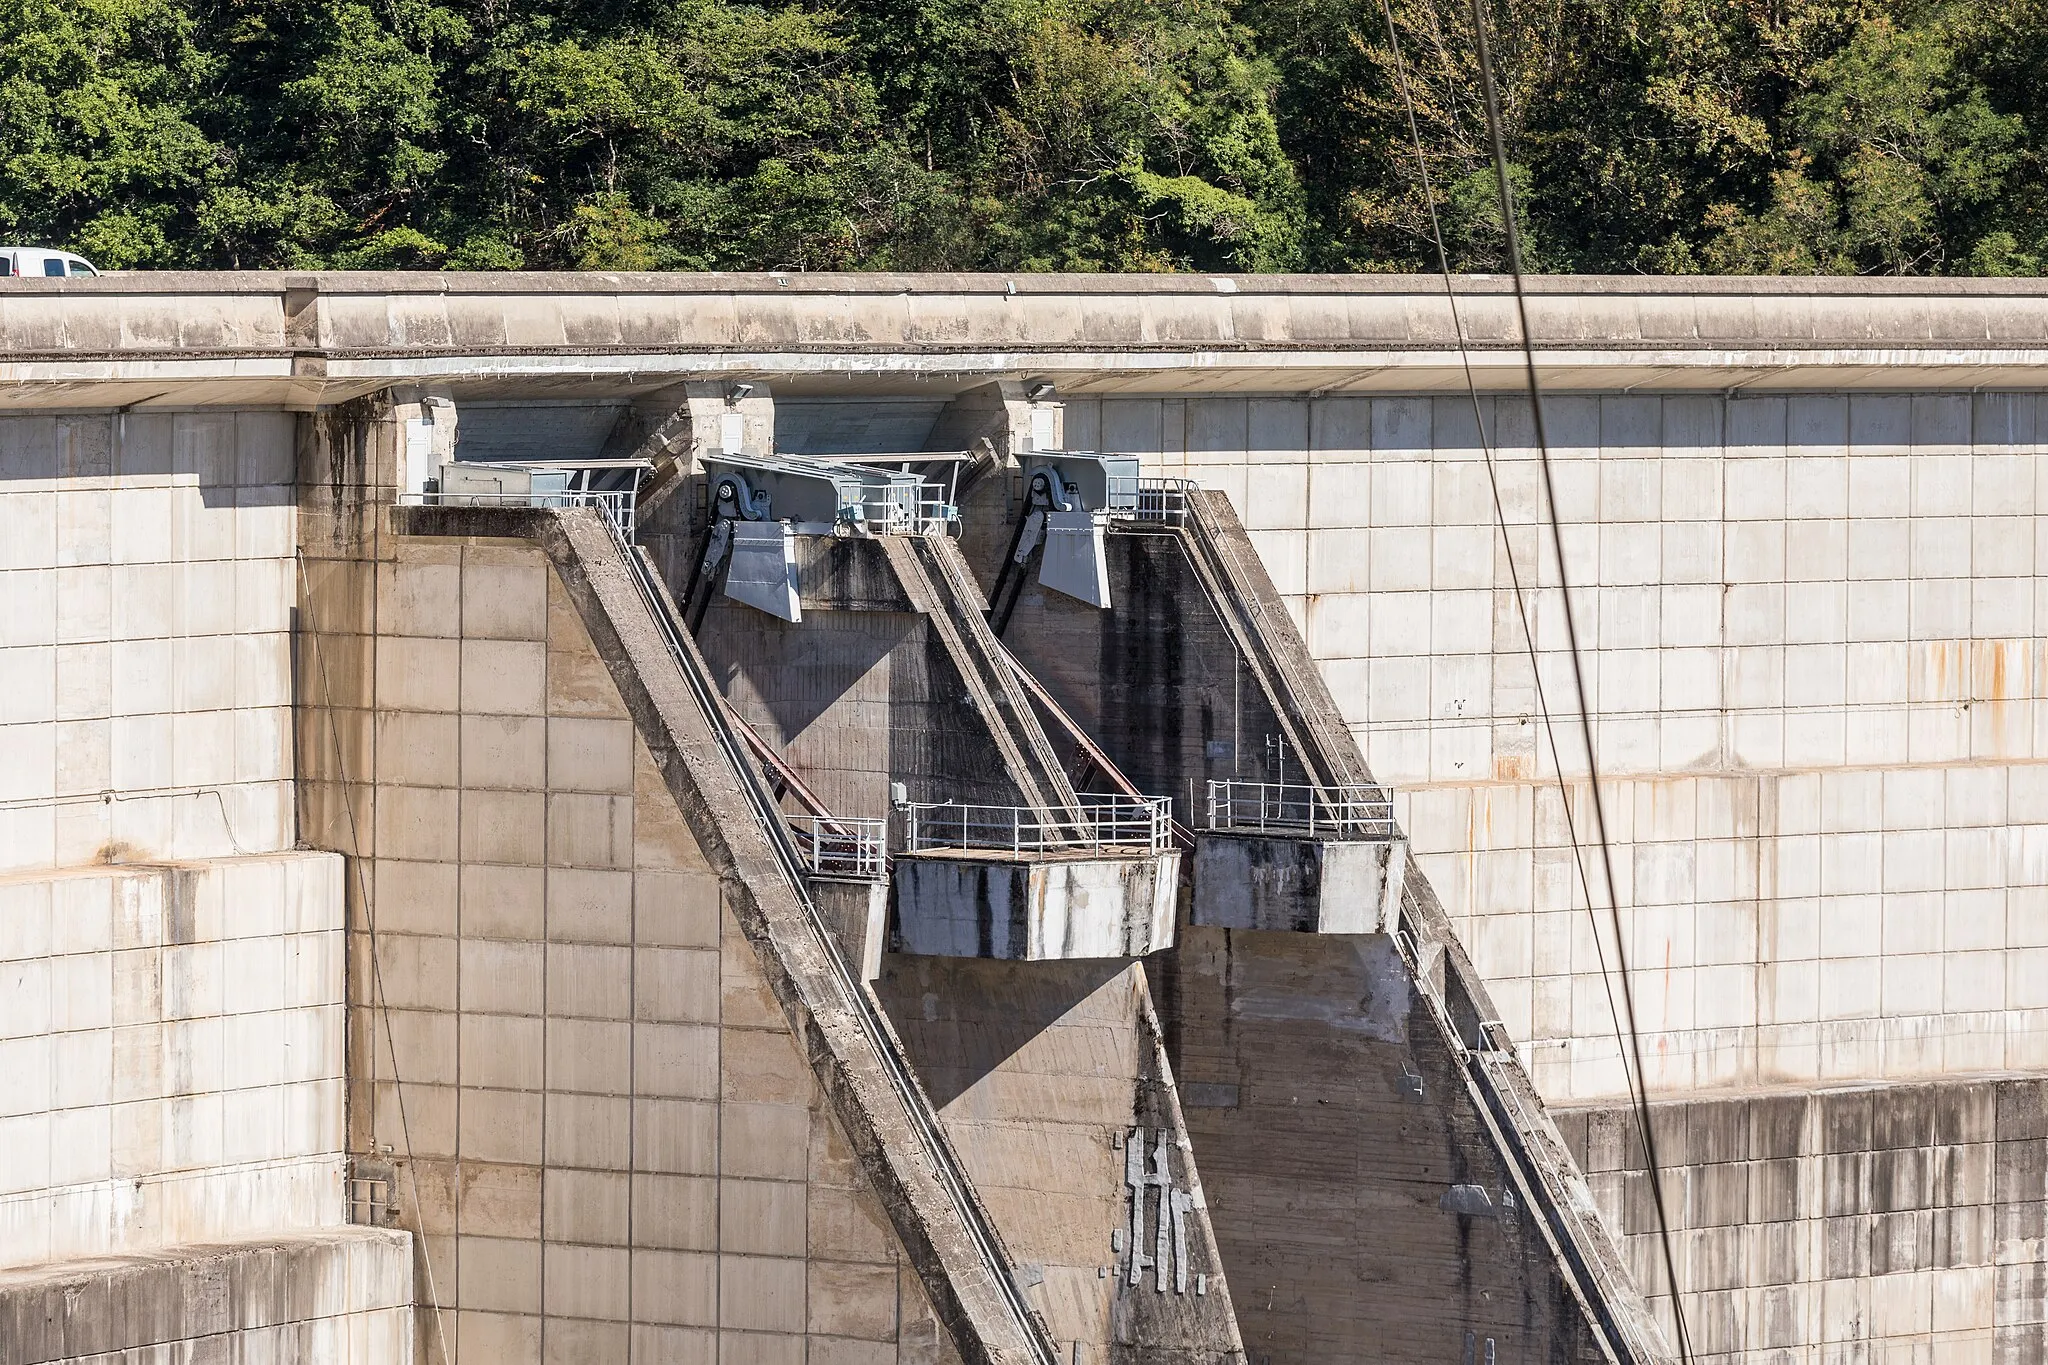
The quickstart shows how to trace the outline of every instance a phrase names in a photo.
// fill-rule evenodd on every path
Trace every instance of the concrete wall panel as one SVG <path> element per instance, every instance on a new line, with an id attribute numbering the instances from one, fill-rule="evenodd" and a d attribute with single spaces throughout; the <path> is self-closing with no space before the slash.
<path id="1" fill-rule="evenodd" d="M 1156 1021 L 1144 966 L 1117 960 L 1020 963 L 897 954 L 887 958 L 876 990 L 1020 1268 L 1028 1297 L 1071 1360 L 1193 1362 L 1242 1358 L 1230 1289 Z M 1175 1191 L 1186 1201 L 1176 1244 L 1170 1212 Z"/>
<path id="2" fill-rule="evenodd" d="M 0 1358 L 9 1365 L 185 1359 L 302 1361 L 312 1365 L 388 1365 L 414 1360 L 409 1236 L 362 1227 L 184 1247 L 158 1255 L 109 1256 L 78 1262 L 0 1271 Z"/>
<path id="3" fill-rule="evenodd" d="M 1960 1079 L 1888 1087 L 1765 1092 L 1658 1104 L 1652 1112 L 1695 1359 L 1706 1362 L 1905 1356 L 1945 1361 L 2016 1361 L 2038 1359 L 2048 1327 L 2029 1267 L 2041 1256 L 2040 1082 L 2022 1079 Z M 1672 1308 L 1637 1124 L 1630 1110 L 1603 1107 L 1559 1111 L 1556 1116 L 1633 1268 L 1668 1323 Z"/>
<path id="4" fill-rule="evenodd" d="M 287 849 L 292 844 L 289 638 L 297 519 L 293 415 L 277 412 L 213 411 L 0 417 L 0 601 L 0 683 L 0 871 L 138 859 L 236 856 Z"/>
<path id="5" fill-rule="evenodd" d="M 425 1237 L 442 1312 L 423 1311 L 418 1329 L 431 1357 L 479 1361 L 624 1358 L 628 1342 L 650 1358 L 784 1358 L 949 1359 L 918 1278 L 837 1127 L 759 963 L 545 552 L 528 544 L 399 538 L 382 574 L 409 605 L 387 617 L 374 647 L 390 663 L 370 674 L 381 721 L 360 817 L 378 831 L 368 869 L 377 934 L 356 933 L 352 1149 L 365 1169 L 398 1171 L 399 1222 Z"/>
<path id="6" fill-rule="evenodd" d="M 343 1218 L 343 868 L 332 854 L 302 852 L 180 866 L 114 867 L 0 879 L 0 1206 L 0 1267 L 148 1252 L 175 1244 L 221 1240 L 273 1228 L 333 1226 Z"/>
<path id="7" fill-rule="evenodd" d="M 2037 396 L 1838 392 L 1736 397 L 1557 394 L 1546 401 L 1558 498 L 1620 886 L 1628 907 L 1652 1088 L 1848 1080 L 2031 1066 L 2047 1047 L 2029 982 L 2037 811 L 2001 807 L 1998 791 L 2032 791 L 2048 714 Z M 1241 459 L 1210 440 L 1173 442 L 1164 398 L 1069 399 L 1068 421 L 1111 447 L 1157 456 L 1154 471 L 1247 489 L 1239 505 L 1272 517 L 1261 546 L 1378 777 L 1399 788 L 1403 822 L 1547 1094 L 1560 1099 L 1611 1093 L 1622 1073 L 1556 782 L 1561 763 L 1581 840 L 1590 837 L 1585 758 L 1526 399 L 1480 398 L 1524 602 L 1518 606 L 1469 398 L 1331 398 L 1290 401 L 1305 425 L 1265 415 Z M 1250 399 L 1202 398 L 1202 431 L 1247 431 L 1262 408 Z M 1286 535 L 1308 533 L 1308 580 L 1290 585 Z M 1305 516 L 1278 513 L 1305 477 Z"/>

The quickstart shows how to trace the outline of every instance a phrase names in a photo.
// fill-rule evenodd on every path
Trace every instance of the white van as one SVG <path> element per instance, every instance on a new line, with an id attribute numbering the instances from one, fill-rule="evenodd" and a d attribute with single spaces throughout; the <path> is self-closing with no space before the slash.
<path id="1" fill-rule="evenodd" d="M 46 248 L 14 246 L 0 246 L 0 276 L 92 277 L 101 273 L 90 262 L 76 255 Z"/>

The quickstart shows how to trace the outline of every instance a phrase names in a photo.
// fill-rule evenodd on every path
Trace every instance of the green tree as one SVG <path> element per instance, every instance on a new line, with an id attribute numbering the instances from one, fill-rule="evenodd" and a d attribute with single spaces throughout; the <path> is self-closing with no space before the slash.
<path id="1" fill-rule="evenodd" d="M 1504 240 L 1482 110 L 1468 0 L 1389 0 L 1408 81 L 1405 101 L 1379 0 L 362 0 L 20 0 L 0 13 L 0 231 L 81 249 L 107 264 L 382 268 L 1226 270 L 1433 268 L 1432 206 L 1458 268 L 1499 270 Z M 2048 263 L 2048 0 L 1486 0 L 1527 257 L 1540 270 L 2034 273 Z M 1427 202 L 1407 120 L 1411 100 L 1436 203 Z"/>
<path id="2" fill-rule="evenodd" d="M 193 121 L 194 104 L 220 67 L 198 42 L 194 19 L 174 0 L 17 0 L 0 10 L 0 141 L 8 150 L 0 165 L 0 217 L 17 237 L 75 245 L 109 267 L 174 266 L 205 258 L 194 247 L 190 206 L 201 189 L 217 180 L 228 154 Z"/>
<path id="3" fill-rule="evenodd" d="M 1983 83 L 1961 67 L 1942 12 L 1921 25 L 1904 27 L 1881 15 L 1859 26 L 1844 47 L 1812 66 L 1807 87 L 1789 102 L 1785 124 L 1794 147 L 1773 179 L 1769 206 L 1751 214 L 1723 211 L 1707 259 L 1717 269 L 1756 271 L 1946 271 L 1977 264 L 2017 265 L 2020 253 L 2010 234 L 1977 250 L 1990 231 L 1984 217 L 2017 162 L 2024 125 L 2019 115 L 1994 112 Z"/>

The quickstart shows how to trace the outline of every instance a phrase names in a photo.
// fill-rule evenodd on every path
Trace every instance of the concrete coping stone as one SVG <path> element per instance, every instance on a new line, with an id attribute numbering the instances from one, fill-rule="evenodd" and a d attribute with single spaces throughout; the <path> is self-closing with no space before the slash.
<path id="1" fill-rule="evenodd" d="M 413 294 L 464 295 L 543 294 L 631 295 L 676 294 L 998 295 L 1003 297 L 1060 295 L 1441 296 L 1442 278 L 1433 274 L 1273 274 L 1269 275 L 998 273 L 673 272 L 135 271 L 84 279 L 24 277 L 7 281 L 7 295 L 262 294 L 307 291 L 328 295 Z M 1525 278 L 1527 293 L 1546 296 L 1736 297 L 1833 296 L 1893 298 L 2048 297 L 2048 279 L 1947 277 L 1539 275 Z M 1459 294 L 1501 295 L 1512 293 L 1512 280 L 1500 275 L 1454 276 Z"/>
<path id="2" fill-rule="evenodd" d="M 412 1235 L 401 1230 L 338 1225 L 215 1243 L 178 1244 L 143 1252 L 41 1263 L 0 1270 L 0 1361 L 32 1361 L 100 1355 L 308 1320 L 411 1306 L 413 1299 Z"/>
<path id="3" fill-rule="evenodd" d="M 207 1263 L 267 1252 L 283 1253 L 333 1251 L 341 1254 L 359 1246 L 372 1251 L 385 1248 L 408 1253 L 412 1234 L 400 1230 L 351 1225 L 336 1225 L 317 1229 L 206 1243 L 186 1243 L 115 1255 L 85 1257 L 0 1268 L 0 1295 L 129 1272 L 147 1272 L 166 1267 L 200 1267 Z M 409 1296 L 386 1304 L 365 1306 L 395 1306 L 411 1302 Z"/>

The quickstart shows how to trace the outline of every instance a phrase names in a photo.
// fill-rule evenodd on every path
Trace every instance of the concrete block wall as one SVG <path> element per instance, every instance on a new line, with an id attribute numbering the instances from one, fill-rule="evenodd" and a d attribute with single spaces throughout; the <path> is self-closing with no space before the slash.
<path id="1" fill-rule="evenodd" d="M 296 414 L 224 408 L 0 415 L 0 1148 L 0 1361 L 272 1354 L 335 1362 L 409 1357 L 405 1301 L 374 1286 L 406 1281 L 407 1237 L 344 1228 L 345 901 L 340 857 L 295 849 L 292 651 L 298 509 Z"/>
<path id="2" fill-rule="evenodd" d="M 420 1338 L 433 1359 L 503 1362 L 626 1358 L 763 1362 L 941 1360 L 952 1356 L 891 1227 L 838 1131 L 787 1020 L 577 612 L 542 550 L 522 542 L 393 537 L 384 543 L 366 635 L 322 637 L 374 723 L 339 717 L 363 766 L 348 773 L 371 898 L 353 936 L 352 1147 L 369 1163 L 389 1163 L 400 1224 L 422 1232 L 432 1272 L 419 1278 Z M 319 837 L 347 838 L 346 820 L 332 820 Z M 320 780 L 339 788 L 329 745 Z"/>
<path id="3" fill-rule="evenodd" d="M 2032 987 L 2048 840 L 2036 792 L 2048 750 L 2048 464 L 2038 458 L 2043 399 L 2031 394 L 1850 393 L 1758 395 L 1561 394 L 1546 402 L 1585 660 L 1625 902 L 1649 907 L 1634 917 L 1655 1086 L 1927 1075 L 1956 1067 L 2034 1066 L 2047 1023 Z M 1479 405 L 1498 446 L 1501 502 L 1531 606 L 1538 664 L 1530 667 L 1469 397 L 1069 398 L 1066 444 L 1158 455 L 1155 469 L 1229 492 L 1379 777 L 1397 787 L 1417 851 L 1548 1094 L 1558 1099 L 1619 1093 L 1609 1021 L 1576 879 L 1535 696 L 1539 672 L 1553 710 L 1569 715 L 1572 695 L 1526 399 L 1484 397 Z M 1565 775 L 1584 777 L 1574 727 L 1557 733 Z"/>
<path id="4" fill-rule="evenodd" d="M 0 1266 L 25 1266 L 139 1252 L 281 1228 L 331 1227 L 342 1222 L 344 1007 L 341 860 L 331 853 L 298 852 L 187 865 L 104 867 L 0 878 Z"/>
<path id="5" fill-rule="evenodd" d="M 2048 763 L 1985 764 L 1771 774 L 1617 779 L 1607 794 L 1646 1069 L 1652 1089 L 1670 1094 L 1719 1085 L 1809 1085 L 2048 1067 Z M 1555 787 L 1516 785 L 1411 789 L 1404 815 L 1417 852 L 1491 982 L 1496 1003 L 1544 1093 L 1558 1099 L 1621 1093 L 1621 1056 L 1599 963 L 1614 960 L 1611 932 L 1588 916 L 1564 829 L 1564 801 Z M 1574 811 L 1584 821 L 1587 791 L 1572 783 Z M 1599 885 L 1597 851 L 1588 851 L 1588 871 Z"/>
<path id="6" fill-rule="evenodd" d="M 2035 592 L 2048 468 L 2038 468 L 2035 394 L 1829 394 L 1749 397 L 1563 394 L 1545 400 L 1596 709 L 1603 769 L 1615 774 L 1800 769 L 2032 759 L 2048 737 L 2048 683 L 2040 659 L 2048 606 Z M 1386 780 L 1403 785 L 1524 779 L 1553 769 L 1525 723 L 1534 699 L 1470 400 L 1463 396 L 1295 399 L 1107 399 L 1067 403 L 1067 442 L 1076 447 L 1159 453 L 1159 473 L 1186 473 L 1231 494 L 1280 590 L 1298 601 L 1304 631 Z M 1556 584 L 1546 548 L 1539 572 L 1539 484 L 1526 399 L 1480 400 L 1501 461 L 1502 497 L 1524 579 Z M 1569 697 L 1555 595 L 1537 604 L 1536 641 L 1551 694 Z"/>
<path id="7" fill-rule="evenodd" d="M 1653 1112 L 1694 1359 L 1708 1365 L 1748 1362 L 1916 1361 L 1942 1365 L 2033 1365 L 2048 1356 L 2043 1230 L 2048 1224 L 2048 1112 L 2040 1079 L 1992 1078 L 1797 1093 L 1751 1094 L 1656 1105 Z M 1616 1230 L 1636 1275 L 1669 1321 L 1668 1284 L 1633 1113 L 1618 1108 L 1558 1111 L 1559 1127 L 1583 1163 L 1605 1219 Z"/>
<path id="8" fill-rule="evenodd" d="M 135 859 L 219 857 L 276 851 L 292 846 L 290 617 L 296 525 L 294 414 L 275 411 L 147 411 L 0 415 L 0 871 Z"/>

